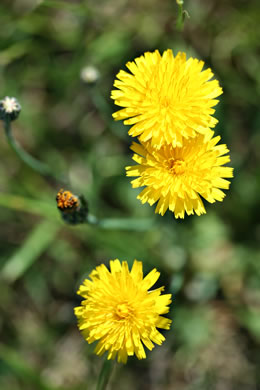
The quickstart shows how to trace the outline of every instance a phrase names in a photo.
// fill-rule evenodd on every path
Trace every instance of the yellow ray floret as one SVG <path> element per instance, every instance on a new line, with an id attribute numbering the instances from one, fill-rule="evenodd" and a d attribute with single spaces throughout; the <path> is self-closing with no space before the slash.
<path id="1" fill-rule="evenodd" d="M 171 294 L 167 294 L 161 295 L 163 287 L 150 291 L 149 290 L 158 280 L 160 273 L 154 268 L 147 276 L 143 278 L 143 271 L 142 262 L 135 260 L 130 272 L 127 262 L 123 260 L 122 265 L 117 258 L 116 260 L 110 260 L 110 272 L 104 264 L 97 267 L 90 275 L 90 280 L 86 279 L 80 287 L 78 292 L 84 299 L 79 307 L 75 307 L 75 314 L 78 319 L 78 325 L 88 343 L 98 341 L 95 351 L 98 356 L 108 351 L 108 359 L 114 359 L 117 357 L 118 362 L 127 363 L 127 357 L 135 354 L 139 360 L 147 357 L 143 346 L 146 346 L 150 351 L 154 348 L 154 343 L 161 345 L 165 338 L 156 328 L 169 329 L 172 321 L 160 315 L 168 313 L 169 309 L 168 305 L 171 303 Z"/>
<path id="2" fill-rule="evenodd" d="M 128 134 L 134 137 L 138 136 L 142 143 L 150 140 L 154 147 L 159 148 L 165 143 L 180 147 L 186 138 L 194 137 L 198 134 L 205 134 L 209 128 L 215 127 L 217 120 L 211 116 L 216 111 L 212 108 L 219 102 L 215 98 L 223 93 L 217 80 L 210 80 L 214 77 L 211 69 L 202 70 L 204 62 L 194 58 L 186 59 L 186 54 L 180 52 L 174 57 L 172 50 L 168 49 L 161 56 L 158 50 L 152 53 L 147 51 L 143 56 L 136 58 L 134 62 L 129 62 L 125 64 L 131 73 L 121 70 L 117 75 L 114 85 L 117 89 L 112 91 L 111 98 L 115 100 L 115 104 L 124 108 L 112 114 L 115 120 L 124 120 L 124 124 L 132 125 Z"/>
<path id="3" fill-rule="evenodd" d="M 220 136 L 212 138 L 214 132 L 209 130 L 206 136 L 198 135 L 197 137 L 185 140 L 182 147 L 174 147 L 171 145 L 163 145 L 159 150 L 154 148 L 149 141 L 141 144 L 133 143 L 131 149 L 135 152 L 133 159 L 138 165 L 126 167 L 127 176 L 138 176 L 131 182 L 133 188 L 146 186 L 137 198 L 143 203 L 148 202 L 151 206 L 158 201 L 155 212 L 164 215 L 167 209 L 171 210 L 174 214 L 176 218 L 184 218 L 185 212 L 189 215 L 196 213 L 198 215 L 206 213 L 201 197 L 212 203 L 216 201 L 222 201 L 225 195 L 222 189 L 229 189 L 230 182 L 225 179 L 233 177 L 233 168 L 222 166 L 230 161 L 230 157 L 226 155 L 229 151 L 225 145 L 216 145 L 220 139 Z"/>

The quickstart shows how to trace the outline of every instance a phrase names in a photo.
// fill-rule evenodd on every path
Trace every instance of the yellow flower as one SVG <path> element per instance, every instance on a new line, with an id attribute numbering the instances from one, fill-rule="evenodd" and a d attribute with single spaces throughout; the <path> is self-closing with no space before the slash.
<path id="1" fill-rule="evenodd" d="M 148 52 L 133 61 L 125 64 L 132 74 L 122 70 L 117 75 L 118 80 L 114 81 L 114 86 L 119 89 L 112 91 L 111 98 L 115 100 L 115 104 L 124 108 L 112 114 L 115 120 L 124 120 L 125 125 L 133 125 L 129 131 L 129 136 L 139 136 L 142 143 L 150 140 L 154 147 L 159 148 L 165 143 L 180 147 L 186 138 L 194 137 L 198 134 L 205 134 L 209 127 L 214 127 L 218 121 L 211 116 L 216 111 L 211 108 L 219 102 L 215 98 L 223 93 L 217 80 L 208 81 L 214 76 L 210 69 L 202 70 L 204 62 L 193 58 L 186 59 L 186 53 L 179 53 L 174 58 L 172 50 L 168 49 L 161 56 L 157 49 L 154 53 Z"/>
<path id="2" fill-rule="evenodd" d="M 75 307 L 75 314 L 78 319 L 78 325 L 88 343 L 98 341 L 95 351 L 97 355 L 101 355 L 108 350 L 108 359 L 115 359 L 117 355 L 118 362 L 126 363 L 128 356 L 136 354 L 138 359 L 146 359 L 146 355 L 143 344 L 150 350 L 154 348 L 154 343 L 161 345 L 165 338 L 156 328 L 170 329 L 171 320 L 160 316 L 170 311 L 168 306 L 171 302 L 171 294 L 160 295 L 164 289 L 163 287 L 150 291 L 148 291 L 158 279 L 160 274 L 155 268 L 143 279 L 142 262 L 134 261 L 131 271 L 129 271 L 127 262 L 123 260 L 122 265 L 117 258 L 116 260 L 110 260 L 110 272 L 103 263 L 90 273 L 90 280 L 86 279 L 80 287 L 77 293 L 84 298 L 80 307 Z"/>
<path id="3" fill-rule="evenodd" d="M 158 201 L 155 212 L 164 215 L 168 208 L 174 213 L 176 218 L 184 218 L 185 212 L 189 215 L 196 213 L 198 216 L 206 212 L 201 197 L 213 204 L 216 200 L 222 201 L 225 195 L 221 189 L 229 189 L 230 181 L 223 179 L 233 177 L 233 169 L 229 167 L 221 166 L 230 161 L 230 156 L 223 156 L 229 152 L 225 144 L 217 145 L 220 136 L 212 138 L 214 131 L 209 131 L 205 137 L 201 135 L 184 141 L 183 146 L 174 148 L 170 145 L 164 145 L 159 150 L 152 147 L 150 142 L 142 144 L 133 143 L 131 148 L 135 153 L 132 159 L 140 165 L 126 167 L 127 172 L 127 176 L 139 176 L 131 182 L 133 188 L 145 186 L 146 187 L 137 197 L 143 203 L 147 202 L 151 205 Z"/>

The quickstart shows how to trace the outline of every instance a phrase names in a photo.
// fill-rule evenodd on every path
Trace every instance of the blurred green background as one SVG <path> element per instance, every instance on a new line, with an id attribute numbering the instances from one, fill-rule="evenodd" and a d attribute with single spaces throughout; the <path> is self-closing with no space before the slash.
<path id="1" fill-rule="evenodd" d="M 72 192 L 86 195 L 91 212 L 101 218 L 153 218 L 147 231 L 105 230 L 85 225 L 74 227 L 65 226 L 56 208 L 55 197 L 62 184 L 42 177 L 23 164 L 9 147 L 2 128 L 0 132 L 1 283 L 0 306 L 0 389 L 7 390 L 74 390 L 93 389 L 102 361 L 85 342 L 77 328 L 72 308 L 81 302 L 76 293 L 77 288 L 93 267 L 114 258 L 131 262 L 136 258 L 143 261 L 146 273 L 155 266 L 162 272 L 157 286 L 164 284 L 174 297 L 170 316 L 174 319 L 171 331 L 165 332 L 166 342 L 149 353 L 143 362 L 131 357 L 126 366 L 118 365 L 110 382 L 110 389 L 163 390 L 255 390 L 260 388 L 260 257 L 257 245 L 260 235 L 260 173 L 259 168 L 260 150 L 260 51 L 260 4 L 258 0 L 186 0 L 184 6 L 189 15 L 182 32 L 176 30 L 177 6 L 175 0 L 89 0 L 85 1 L 0 0 L 0 99 L 7 95 L 17 97 L 23 108 L 19 119 L 13 124 L 15 137 L 29 153 L 50 165 L 55 172 L 63 172 L 68 175 Z M 162 51 L 170 47 L 176 53 L 180 50 L 205 61 L 212 69 L 224 90 L 215 114 L 220 121 L 215 130 L 229 147 L 235 176 L 223 203 L 206 204 L 207 214 L 200 217 L 194 216 L 176 221 L 170 212 L 163 217 L 154 214 L 154 208 L 140 203 L 136 198 L 139 191 L 131 188 L 130 179 L 125 176 L 125 166 L 131 164 L 130 139 L 125 126 L 112 120 L 111 114 L 116 109 L 109 96 L 116 73 L 128 62 L 146 51 L 158 49 Z M 99 77 L 95 83 L 88 82 L 89 68 L 93 66 Z"/>

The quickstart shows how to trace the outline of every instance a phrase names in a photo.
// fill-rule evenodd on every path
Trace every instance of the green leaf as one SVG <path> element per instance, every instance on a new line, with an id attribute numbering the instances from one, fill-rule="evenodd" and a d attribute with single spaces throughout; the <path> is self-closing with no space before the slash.
<path id="1" fill-rule="evenodd" d="M 23 275 L 26 271 L 37 259 L 46 249 L 54 239 L 59 228 L 57 224 L 47 220 L 45 220 L 37 225 L 29 235 L 21 247 L 15 253 L 6 263 L 3 268 L 2 273 L 3 277 L 11 282 L 15 281 L 17 279 Z"/>
<path id="2" fill-rule="evenodd" d="M 35 214 L 40 216 L 53 218 L 60 221 L 60 217 L 56 207 L 55 206 L 55 201 L 53 201 L 53 204 L 49 202 L 27 198 L 10 194 L 4 193 L 0 193 L 0 206 L 6 207 L 14 210 L 28 212 L 32 214 Z"/>

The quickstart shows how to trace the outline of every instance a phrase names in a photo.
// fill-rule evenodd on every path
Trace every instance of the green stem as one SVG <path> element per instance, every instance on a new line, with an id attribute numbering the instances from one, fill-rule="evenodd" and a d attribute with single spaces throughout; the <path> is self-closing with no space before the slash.
<path id="1" fill-rule="evenodd" d="M 96 390 L 105 390 L 112 372 L 113 366 L 113 365 L 111 360 L 104 360 L 104 362 L 100 372 L 97 385 Z"/>
<path id="2" fill-rule="evenodd" d="M 5 133 L 9 144 L 10 146 L 17 155 L 25 164 L 38 173 L 42 175 L 55 178 L 57 180 L 64 182 L 64 181 L 65 180 L 55 176 L 52 171 L 48 165 L 36 159 L 30 155 L 24 150 L 20 147 L 20 146 L 15 140 L 12 133 L 11 122 L 10 118 L 6 118 L 3 122 L 4 122 Z"/>
<path id="3" fill-rule="evenodd" d="M 177 2 L 178 6 L 178 14 L 176 24 L 176 28 L 180 31 L 182 31 L 184 26 L 184 17 L 183 6 L 183 2 L 179 1 L 181 2 Z"/>
<path id="4" fill-rule="evenodd" d="M 103 229 L 109 229 L 107 230 L 114 229 L 122 230 L 141 231 L 145 231 L 150 230 L 154 223 L 154 220 L 150 218 L 143 219 L 125 218 L 113 218 L 99 219 L 93 215 L 89 214 L 88 215 L 85 222 L 88 224 L 93 225 Z"/>

